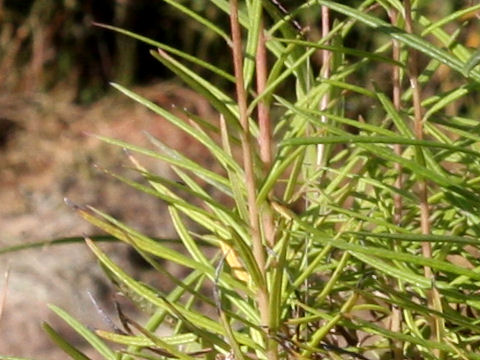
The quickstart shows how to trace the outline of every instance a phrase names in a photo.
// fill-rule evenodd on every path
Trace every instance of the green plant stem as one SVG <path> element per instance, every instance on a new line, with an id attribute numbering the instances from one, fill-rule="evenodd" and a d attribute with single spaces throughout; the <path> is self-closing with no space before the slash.
<path id="1" fill-rule="evenodd" d="M 271 128 L 271 121 L 270 114 L 269 99 L 265 96 L 258 104 L 257 108 L 259 128 L 260 136 L 259 134 L 260 156 L 264 166 L 265 170 L 268 171 L 272 164 L 272 151 Z M 261 28 L 259 32 L 259 37 L 256 55 L 256 71 L 257 93 L 260 94 L 265 91 L 267 84 L 268 71 L 267 68 L 267 54 L 265 40 L 263 20 L 261 22 Z"/>
<path id="2" fill-rule="evenodd" d="M 250 227 L 255 258 L 261 269 L 265 271 L 265 256 L 263 246 L 261 242 L 258 218 L 258 209 L 256 203 L 256 193 L 255 189 L 256 183 L 254 174 L 252 152 L 252 144 L 250 138 L 247 105 L 247 95 L 244 86 L 243 73 L 242 44 L 240 26 L 238 20 L 238 2 L 235 0 L 230 1 L 231 6 L 230 17 L 233 42 L 233 53 L 234 71 L 236 79 L 236 89 L 241 129 L 240 137 L 241 141 L 244 168 L 245 172 L 249 212 Z"/>
<path id="3" fill-rule="evenodd" d="M 322 57 L 322 68 L 321 75 L 323 79 L 329 79 L 331 72 L 331 51 L 324 49 L 321 51 Z M 330 34 L 330 15 L 329 8 L 324 5 L 321 6 L 322 24 L 322 39 L 328 38 Z M 321 167 L 324 162 L 325 144 L 319 144 L 317 147 L 317 165 Z M 327 91 L 321 100 L 320 107 L 320 111 L 326 111 L 330 100 L 330 93 L 331 92 Z M 324 123 L 328 122 L 327 116 L 322 116 L 320 120 Z"/>
<path id="4" fill-rule="evenodd" d="M 272 136 L 269 97 L 264 97 L 258 104 L 257 109 L 259 129 L 259 137 L 260 157 L 262 161 L 265 176 L 270 171 L 272 164 Z M 261 18 L 259 36 L 256 54 L 256 76 L 257 92 L 260 94 L 264 92 L 267 86 L 268 70 L 266 45 L 265 40 L 263 19 Z M 273 212 L 268 202 L 264 202 L 261 206 L 261 219 L 263 227 L 263 234 L 267 244 L 272 250 L 276 245 L 276 230 Z M 270 313 L 268 321 L 269 331 L 276 333 L 280 324 L 280 317 L 276 316 L 279 312 L 273 312 L 269 309 Z M 277 354 L 277 343 L 270 339 L 266 341 L 270 343 L 269 347 L 272 354 Z M 272 293 L 276 289 L 273 283 L 272 289 L 269 293 L 269 307 L 276 306 L 271 302 L 274 302 Z M 277 273 L 284 270 L 275 265 Z"/>
<path id="5" fill-rule="evenodd" d="M 392 79 L 393 83 L 392 96 L 394 107 L 399 112 L 401 108 L 401 73 L 400 75 L 401 68 L 395 64 L 392 69 Z M 401 221 L 403 204 L 402 203 L 402 196 L 398 193 L 393 196 L 394 202 L 394 222 L 397 226 Z M 392 56 L 394 61 L 400 62 L 400 53 L 401 48 L 399 40 L 392 39 Z M 398 162 L 394 164 L 397 172 L 397 177 L 395 181 L 395 186 L 399 189 L 403 189 L 402 166 Z M 389 14 L 392 25 L 396 25 L 397 19 L 397 15 L 396 10 L 392 9 Z M 402 146 L 399 144 L 394 144 L 394 152 L 401 157 L 402 151 Z"/>
<path id="6" fill-rule="evenodd" d="M 412 94 L 414 113 L 414 131 L 415 135 L 418 140 L 423 140 L 424 135 L 423 122 L 423 111 L 421 103 L 421 90 L 418 78 L 418 62 L 416 50 L 410 48 L 409 53 L 408 69 L 409 77 L 412 90 Z M 427 235 L 431 234 L 430 212 L 428 200 L 428 185 L 426 179 L 421 178 L 419 182 L 420 215 L 421 229 L 422 234 Z M 429 266 L 424 266 L 424 273 L 426 278 L 432 280 L 432 290 L 428 292 L 428 302 L 430 307 L 438 311 L 442 311 L 440 296 L 439 292 L 435 288 L 434 282 L 435 276 L 432 270 Z M 438 342 L 443 342 L 443 320 L 437 316 L 432 316 L 431 323 L 431 335 Z M 414 34 L 413 26 L 411 3 L 410 0 L 405 0 L 404 4 L 405 14 L 405 28 L 408 34 Z M 422 253 L 425 258 L 432 258 L 432 247 L 430 242 L 422 242 Z M 417 148 L 417 153 L 418 161 L 424 165 L 425 161 L 422 149 Z M 442 359 L 444 355 L 438 349 L 434 349 L 434 354 L 437 358 Z"/>
<path id="7" fill-rule="evenodd" d="M 423 132 L 422 111 L 421 98 L 421 91 L 418 79 L 418 67 L 417 54 L 415 50 L 409 49 L 409 59 L 408 64 L 409 78 L 412 90 L 414 113 L 414 131 L 415 135 L 418 140 L 423 140 L 424 137 Z M 420 211 L 421 213 L 421 228 L 422 234 L 427 235 L 431 233 L 430 219 L 429 221 L 430 213 L 428 199 L 428 185 L 425 179 L 420 179 L 419 184 Z M 410 0 L 406 0 L 404 4 L 405 10 L 406 31 L 409 33 L 413 33 L 413 21 L 411 15 L 411 7 Z M 432 258 L 432 253 L 431 244 L 425 241 L 422 245 L 422 251 L 425 258 Z M 421 164 L 425 162 L 422 150 L 417 148 L 418 160 Z M 426 277 L 430 279 L 433 277 L 433 273 L 429 267 L 425 267 L 424 270 Z"/>
<path id="8" fill-rule="evenodd" d="M 331 330 L 332 328 L 336 326 L 339 321 L 347 314 L 351 311 L 353 307 L 357 302 L 358 298 L 358 292 L 353 292 L 348 299 L 343 305 L 339 312 L 333 317 L 325 325 L 320 328 L 313 334 L 309 343 L 308 344 L 308 348 L 303 351 L 302 356 L 304 358 L 309 358 L 313 353 L 312 349 L 317 347 L 324 338 Z"/>
<path id="9" fill-rule="evenodd" d="M 272 164 L 272 136 L 269 100 L 266 96 L 258 104 L 257 109 L 259 129 L 259 137 L 260 157 L 262 161 L 265 174 L 268 174 Z M 263 18 L 260 23 L 260 28 L 256 56 L 256 75 L 257 91 L 259 95 L 266 90 L 268 73 L 267 66 L 267 55 L 264 32 Z M 275 230 L 272 211 L 266 202 L 262 207 L 261 212 L 262 216 L 263 232 L 267 243 L 270 248 L 275 247 Z"/>
<path id="10" fill-rule="evenodd" d="M 392 92 L 392 97 L 394 108 L 399 112 L 401 108 L 401 68 L 397 65 L 393 65 L 392 70 L 392 79 L 393 83 Z M 390 329 L 392 332 L 401 333 L 402 313 L 398 306 L 392 305 L 391 308 Z M 394 207 L 394 224 L 398 226 L 401 222 L 403 209 L 403 201 L 401 193 L 396 193 L 393 195 Z M 392 343 L 394 360 L 403 360 L 403 343 L 399 340 L 393 340 Z M 400 163 L 395 162 L 394 167 L 397 173 L 397 176 L 395 180 L 395 187 L 400 190 L 403 189 L 403 180 L 402 167 Z M 399 41 L 392 38 L 392 57 L 394 61 L 400 61 L 400 56 L 401 46 Z M 389 12 L 390 21 L 394 27 L 397 22 L 397 11 L 392 8 Z M 399 144 L 394 144 L 394 151 L 398 156 L 402 156 L 402 146 Z M 399 245 L 397 241 L 393 245 L 396 250 Z M 396 287 L 397 281 L 393 281 L 392 286 Z"/>
<path id="11" fill-rule="evenodd" d="M 261 236 L 259 222 L 259 213 L 256 201 L 256 183 L 254 173 L 254 168 L 252 154 L 253 147 L 250 139 L 247 98 L 247 94 L 245 89 L 243 73 L 243 60 L 241 32 L 238 15 L 238 0 L 230 0 L 230 20 L 233 48 L 233 56 L 234 72 L 236 80 L 236 90 L 241 130 L 240 135 L 243 159 L 243 164 L 245 172 L 250 228 L 254 257 L 263 276 L 263 285 L 258 288 L 257 301 L 263 327 L 268 327 L 270 323 L 269 299 L 268 290 L 266 286 L 265 266 L 266 262 L 264 249 Z M 267 347 L 267 358 L 270 360 L 276 360 L 278 357 L 275 344 L 265 333 L 265 343 Z"/>

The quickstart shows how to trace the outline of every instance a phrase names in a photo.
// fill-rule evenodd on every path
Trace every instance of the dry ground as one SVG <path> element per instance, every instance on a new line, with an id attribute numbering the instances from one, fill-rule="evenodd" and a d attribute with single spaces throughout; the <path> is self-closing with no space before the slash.
<path id="1" fill-rule="evenodd" d="M 50 94 L 0 95 L 0 247 L 21 243 L 97 233 L 95 229 L 80 218 L 64 202 L 64 196 L 77 203 L 93 205 L 151 235 L 170 237 L 175 235 L 165 213 L 165 205 L 159 201 L 133 190 L 98 171 L 92 164 L 123 172 L 129 164 L 121 149 L 104 144 L 86 133 L 100 134 L 115 137 L 137 144 L 151 147 L 142 131 L 147 131 L 173 147 L 180 148 L 205 163 L 209 162 L 203 149 L 162 119 L 121 95 L 109 96 L 87 108 L 73 105 L 67 91 L 63 90 Z M 88 297 L 89 290 L 106 309 L 111 309 L 112 290 L 97 267 L 95 260 L 83 244 L 78 244 L 23 251 L 14 254 L 0 255 L 0 275 L 10 269 L 7 298 L 0 324 L 0 354 L 57 360 L 66 358 L 51 344 L 41 329 L 41 322 L 46 320 L 55 325 L 75 343 L 79 339 L 46 306 L 49 302 L 59 305 L 92 327 L 106 327 Z M 135 90 L 162 105 L 184 107 L 208 117 L 213 116 L 207 104 L 189 91 L 171 84 L 157 84 Z M 131 264 L 125 247 L 111 244 L 105 246 L 121 264 L 140 276 L 155 276 Z M 143 159 L 150 169 L 162 175 L 169 174 L 168 166 L 157 161 Z"/>

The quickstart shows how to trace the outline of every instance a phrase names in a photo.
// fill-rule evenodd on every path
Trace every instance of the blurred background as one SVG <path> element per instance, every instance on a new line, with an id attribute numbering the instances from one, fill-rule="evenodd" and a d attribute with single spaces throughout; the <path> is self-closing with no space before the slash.
<path id="1" fill-rule="evenodd" d="M 109 86 L 110 80 L 119 83 L 167 108 L 186 109 L 213 121 L 218 117 L 204 99 L 182 85 L 148 53 L 150 46 L 93 25 L 97 22 L 124 28 L 177 48 L 231 71 L 230 51 L 222 40 L 162 0 L 0 0 L 0 248 L 23 243 L 96 233 L 94 229 L 74 213 L 64 202 L 64 196 L 75 203 L 95 206 L 147 234 L 160 237 L 174 237 L 163 203 L 116 182 L 93 165 L 125 173 L 128 161 L 121 149 L 103 144 L 88 133 L 107 135 L 143 146 L 151 147 L 142 132 L 146 131 L 204 164 L 210 162 L 202 148 L 165 121 L 123 96 L 113 92 Z M 88 295 L 89 290 L 107 313 L 111 313 L 113 291 L 103 277 L 93 257 L 82 244 L 28 250 L 0 256 L 0 277 L 9 272 L 8 288 L 0 279 L 0 292 L 7 288 L 7 298 L 0 321 L 0 354 L 46 359 L 64 359 L 62 352 L 52 345 L 41 329 L 42 321 L 47 320 L 72 342 L 89 353 L 88 346 L 84 346 L 71 330 L 48 311 L 46 303 L 59 305 L 91 327 L 106 327 Z M 125 247 L 108 243 L 109 253 L 131 273 L 161 288 L 168 286 L 152 275 Z M 183 0 L 178 2 L 205 16 L 222 28 L 228 30 L 228 17 L 208 0 Z M 465 25 L 457 40 L 471 47 L 478 47 L 480 33 L 476 14 L 470 14 L 452 25 L 452 32 L 461 24 Z M 370 84 L 372 79 L 388 90 L 389 68 L 380 63 L 352 76 L 352 82 Z M 343 45 L 365 50 L 375 48 L 386 38 L 366 36 L 369 29 L 358 25 Z M 471 1 L 447 2 L 423 1 L 422 13 L 437 16 L 471 5 Z M 297 18 L 303 27 L 309 26 L 309 39 L 319 37 L 319 12 L 308 11 Z M 349 97 L 350 118 L 377 111 L 367 101 Z M 456 87 L 449 74 L 441 74 L 428 87 L 433 91 Z M 193 68 L 198 73 L 230 92 L 233 87 L 200 68 Z M 165 175 L 170 171 L 164 164 L 147 159 L 140 159 L 153 171 Z M 473 114 L 478 111 L 473 101 L 451 110 Z M 285 9 L 294 9 L 304 1 L 284 0 Z M 311 64 L 320 68 L 319 56 Z M 360 2 L 351 0 L 345 2 L 354 5 Z"/>
<path id="2" fill-rule="evenodd" d="M 171 76 L 148 53 L 149 47 L 137 41 L 94 26 L 94 22 L 112 25 L 130 30 L 201 57 L 206 60 L 217 60 L 222 57 L 228 61 L 228 53 L 219 50 L 223 45 L 214 35 L 163 1 L 133 0 L 43 0 L 5 0 L 0 3 L 0 20 L 2 24 L 0 35 L 0 50 L 2 55 L 0 65 L 2 90 L 27 91 L 51 91 L 66 86 L 77 104 L 86 104 L 98 99 L 108 91 L 108 81 L 116 81 L 125 85 L 150 83 L 154 79 L 167 79 Z M 227 20 L 226 15 L 205 0 L 179 2 L 197 12 L 211 19 L 221 27 Z"/>

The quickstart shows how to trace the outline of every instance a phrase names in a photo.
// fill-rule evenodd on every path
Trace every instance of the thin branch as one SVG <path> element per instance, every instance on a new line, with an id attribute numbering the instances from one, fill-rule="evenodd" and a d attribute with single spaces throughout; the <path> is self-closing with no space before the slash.
<path id="1" fill-rule="evenodd" d="M 412 90 L 414 113 L 414 129 L 415 135 L 418 140 L 422 140 L 424 138 L 423 127 L 423 111 L 421 103 L 421 91 L 418 79 L 418 65 L 417 52 L 413 49 L 409 49 L 409 57 L 408 66 L 409 78 Z M 425 179 L 421 179 L 419 183 L 419 191 L 421 218 L 421 226 L 422 234 L 428 235 L 431 231 L 430 216 L 430 211 L 428 201 L 428 185 Z M 408 33 L 413 33 L 413 21 L 411 15 L 411 7 L 410 0 L 406 0 L 404 3 L 405 9 L 405 18 L 406 22 L 405 26 Z M 431 258 L 432 254 L 431 243 L 425 241 L 422 245 L 422 252 L 424 257 Z M 431 268 L 427 266 L 424 269 L 426 278 L 432 278 L 433 274 Z M 417 149 L 419 161 L 424 163 L 423 151 L 419 148 Z"/>
<path id="2" fill-rule="evenodd" d="M 233 53 L 234 71 L 236 79 L 236 89 L 239 112 L 240 122 L 242 130 L 240 135 L 241 139 L 243 160 L 246 179 L 247 193 L 249 209 L 249 216 L 254 254 L 260 268 L 265 271 L 265 254 L 260 235 L 258 216 L 258 209 L 256 203 L 256 183 L 254 173 L 252 153 L 252 144 L 250 139 L 248 113 L 247 108 L 247 94 L 244 86 L 242 44 L 241 33 L 238 16 L 238 0 L 231 0 L 230 18 L 233 43 Z"/>
<path id="3" fill-rule="evenodd" d="M 245 89 L 243 74 L 243 61 L 241 31 L 238 15 L 238 0 L 230 0 L 230 21 L 233 46 L 233 54 L 234 72 L 236 80 L 236 88 L 237 100 L 239 111 L 240 124 L 242 129 L 240 134 L 245 175 L 251 237 L 252 241 L 254 257 L 263 275 L 264 280 L 263 285 L 258 289 L 257 301 L 262 322 L 262 326 L 268 327 L 270 323 L 269 298 L 268 291 L 266 284 L 265 266 L 266 262 L 265 257 L 265 252 L 260 231 L 259 216 L 259 212 L 256 201 L 256 185 L 252 152 L 253 146 L 250 137 L 247 98 L 247 93 Z M 266 335 L 265 342 L 267 345 L 267 358 L 270 360 L 276 360 L 279 356 Z"/>
<path id="4" fill-rule="evenodd" d="M 399 66 L 394 65 L 392 69 L 392 96 L 394 107 L 398 112 L 401 108 L 401 85 L 400 72 L 401 70 Z M 394 223 L 399 226 L 402 216 L 403 207 L 401 194 L 395 193 L 393 197 L 394 201 Z M 400 62 L 400 51 L 401 49 L 399 40 L 392 39 L 392 57 L 394 61 Z M 395 186 L 399 189 L 403 188 L 402 168 L 399 163 L 395 163 L 395 169 L 398 175 L 395 182 Z M 396 10 L 392 9 L 389 14 L 392 25 L 396 26 L 397 18 Z M 394 152 L 401 157 L 402 151 L 402 146 L 399 144 L 394 144 Z"/>
<path id="5" fill-rule="evenodd" d="M 423 109 L 421 103 L 421 90 L 418 79 L 418 65 L 417 52 L 413 49 L 409 49 L 408 73 L 412 90 L 414 113 L 414 129 L 416 138 L 422 140 L 424 136 L 423 121 Z M 420 216 L 422 234 L 427 235 L 431 234 L 430 211 L 428 200 L 428 184 L 426 179 L 421 178 L 419 182 Z M 435 275 L 429 266 L 425 266 L 424 271 L 425 277 L 432 280 L 432 288 L 428 293 L 428 299 L 429 307 L 441 313 L 442 309 L 440 295 L 435 287 Z M 439 342 L 443 342 L 444 323 L 440 316 L 432 316 L 431 323 L 432 337 Z M 413 33 L 412 9 L 410 0 L 404 0 L 405 18 L 405 28 L 408 33 Z M 422 255 L 426 258 L 432 258 L 432 247 L 430 242 L 422 242 Z M 417 147 L 417 153 L 418 161 L 425 166 L 425 161 L 422 149 Z M 443 355 L 437 348 L 433 354 L 438 358 L 443 358 Z"/>
<path id="6" fill-rule="evenodd" d="M 400 67 L 395 65 L 392 67 L 392 93 L 393 103 L 396 110 L 400 112 L 401 106 L 401 80 Z M 401 333 L 402 313 L 398 306 L 392 305 L 391 309 L 390 326 L 390 331 L 397 333 Z M 403 208 L 402 195 L 398 193 L 393 194 L 394 208 L 394 224 L 398 226 L 401 222 Z M 396 360 L 403 360 L 403 342 L 398 340 L 392 340 L 393 354 L 393 358 Z M 398 162 L 393 165 L 397 173 L 397 177 L 395 181 L 395 187 L 400 190 L 403 188 L 402 167 Z M 398 40 L 392 39 L 392 56 L 393 60 L 399 62 L 401 46 Z M 397 11 L 392 8 L 388 13 L 392 25 L 395 26 L 397 22 Z M 393 144 L 394 151 L 398 156 L 402 156 L 402 146 L 399 144 Z M 398 248 L 398 242 L 393 245 Z"/>
<path id="7" fill-rule="evenodd" d="M 331 72 L 331 51 L 327 50 L 321 50 L 322 58 L 322 68 L 321 75 L 323 79 L 329 79 Z M 329 9 L 326 5 L 321 7 L 322 23 L 322 38 L 328 38 L 330 31 L 330 14 Z M 317 147 L 317 165 L 321 166 L 323 160 L 325 149 L 325 144 L 319 144 Z M 321 100 L 320 107 L 320 111 L 326 111 L 330 100 L 330 94 L 328 90 Z M 326 116 L 322 115 L 321 120 L 324 124 L 328 120 Z"/>
<path id="8" fill-rule="evenodd" d="M 272 163 L 272 136 L 269 100 L 265 98 L 259 102 L 257 108 L 259 131 L 259 137 L 260 157 L 263 163 L 264 173 L 267 174 L 271 167 Z M 265 44 L 264 27 L 262 18 L 260 25 L 259 37 L 256 55 L 256 73 L 257 93 L 260 94 L 264 92 L 266 87 L 268 71 L 267 66 L 267 53 Z M 275 227 L 272 212 L 267 203 L 261 209 L 263 232 L 267 243 L 270 248 L 275 247 Z"/>
<path id="9" fill-rule="evenodd" d="M 259 142 L 260 150 L 260 156 L 266 171 L 270 169 L 272 162 L 272 149 L 270 109 L 267 98 L 263 98 L 259 103 L 257 107 L 259 128 L 260 132 Z M 265 43 L 265 39 L 263 22 L 263 18 L 260 27 L 256 58 L 256 71 L 257 93 L 261 94 L 265 92 L 268 72 L 267 67 L 267 55 Z"/>

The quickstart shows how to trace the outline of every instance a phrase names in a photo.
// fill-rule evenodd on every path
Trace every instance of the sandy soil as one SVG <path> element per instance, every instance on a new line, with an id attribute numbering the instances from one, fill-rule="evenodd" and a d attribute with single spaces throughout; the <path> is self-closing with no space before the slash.
<path id="1" fill-rule="evenodd" d="M 203 149 L 171 125 L 143 107 L 120 95 L 110 96 L 89 107 L 80 107 L 72 104 L 66 91 L 50 94 L 19 95 L 5 94 L 0 97 L 0 247 L 55 238 L 96 234 L 97 230 L 80 218 L 64 201 L 65 197 L 76 203 L 95 206 L 146 233 L 161 237 L 171 237 L 175 235 L 165 213 L 165 204 L 119 183 L 95 168 L 95 164 L 127 175 L 129 163 L 121 149 L 104 143 L 85 133 L 102 134 L 152 148 L 142 131 L 146 130 L 169 145 L 181 149 L 205 163 L 209 161 Z M 78 337 L 46 307 L 49 302 L 60 306 L 93 328 L 106 327 L 88 296 L 89 290 L 107 311 L 112 309 L 112 289 L 101 274 L 94 258 L 83 243 L 30 250 L 0 256 L 0 275 L 9 271 L 7 299 L 0 322 L 0 354 L 46 359 L 65 359 L 64 355 L 49 340 L 41 329 L 42 321 L 47 321 L 58 329 L 72 342 L 82 347 Z M 213 116 L 207 104 L 189 91 L 171 84 L 158 84 L 134 90 L 168 108 L 173 104 L 179 108 L 183 107 L 207 117 Z M 129 261 L 128 249 L 121 245 L 109 244 L 103 246 L 116 260 L 137 276 L 153 276 Z M 170 176 L 170 171 L 165 164 L 150 159 L 140 158 L 148 168 L 159 174 Z M 84 350 L 94 359 L 100 357 L 89 350 Z M 6 289 L 0 276 L 0 294 Z"/>

